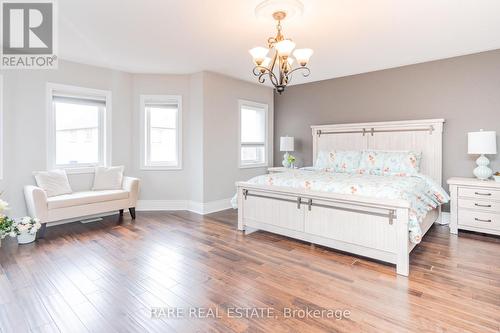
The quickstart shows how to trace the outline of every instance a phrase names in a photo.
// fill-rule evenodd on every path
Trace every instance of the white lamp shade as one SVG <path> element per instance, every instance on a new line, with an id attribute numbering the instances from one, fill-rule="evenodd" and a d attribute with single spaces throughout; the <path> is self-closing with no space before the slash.
<path id="1" fill-rule="evenodd" d="M 290 137 L 286 136 L 287 137 L 281 137 L 280 140 L 280 151 L 282 151 L 289 152 L 294 151 L 294 137 Z"/>
<path id="2" fill-rule="evenodd" d="M 296 44 L 290 40 L 286 39 L 276 43 L 275 47 L 277 51 L 279 56 L 289 56 L 295 47 Z"/>
<path id="3" fill-rule="evenodd" d="M 468 132 L 468 154 L 497 154 L 496 135 L 496 131 L 484 131 L 482 130 L 478 132 Z"/>
<path id="4" fill-rule="evenodd" d="M 308 48 L 304 48 L 306 49 L 296 49 L 293 54 L 297 60 L 297 61 L 301 66 L 305 66 L 309 61 L 309 60 L 313 53 L 313 50 Z"/>
<path id="5" fill-rule="evenodd" d="M 269 51 L 270 50 L 264 47 L 256 47 L 250 50 L 249 51 L 249 52 L 253 58 L 254 62 L 258 65 L 260 65 L 265 59 Z"/>

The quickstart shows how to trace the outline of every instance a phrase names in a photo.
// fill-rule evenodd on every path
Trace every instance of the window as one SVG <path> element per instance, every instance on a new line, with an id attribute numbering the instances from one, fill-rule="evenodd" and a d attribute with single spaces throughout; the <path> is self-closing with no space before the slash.
<path id="1" fill-rule="evenodd" d="M 108 165 L 110 161 L 110 102 L 111 96 L 110 92 L 91 89 L 68 86 L 48 84 L 49 112 L 49 140 L 48 169 L 63 168 L 75 170 L 80 170 L 99 165 Z"/>
<path id="2" fill-rule="evenodd" d="M 267 149 L 268 145 L 267 124 L 268 106 L 269 105 L 246 101 L 239 101 L 240 123 L 240 145 L 239 149 L 240 163 L 240 168 L 251 167 L 267 166 Z"/>
<path id="3" fill-rule="evenodd" d="M 141 95 L 141 126 L 142 130 L 141 135 L 142 139 L 141 150 L 141 168 L 146 169 L 158 169 L 162 170 L 175 169 L 181 169 L 181 121 L 182 117 L 181 100 L 181 96 L 161 96 Z"/>

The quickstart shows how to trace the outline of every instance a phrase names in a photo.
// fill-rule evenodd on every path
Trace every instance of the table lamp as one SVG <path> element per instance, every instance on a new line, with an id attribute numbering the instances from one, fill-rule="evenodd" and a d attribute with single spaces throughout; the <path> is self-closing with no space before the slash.
<path id="1" fill-rule="evenodd" d="M 483 131 L 482 129 L 478 132 L 468 132 L 468 154 L 479 154 L 480 156 L 476 161 L 478 166 L 473 170 L 473 174 L 480 180 L 487 180 L 492 176 L 493 172 L 488 166 L 490 161 L 483 155 L 488 154 L 497 154 L 496 137 L 496 131 Z"/>
<path id="2" fill-rule="evenodd" d="M 281 152 L 285 152 L 282 164 L 283 166 L 288 168 L 291 167 L 291 163 L 288 161 L 289 155 L 290 157 L 289 152 L 295 151 L 294 150 L 294 137 L 290 137 L 286 136 L 280 138 L 280 150 Z"/>

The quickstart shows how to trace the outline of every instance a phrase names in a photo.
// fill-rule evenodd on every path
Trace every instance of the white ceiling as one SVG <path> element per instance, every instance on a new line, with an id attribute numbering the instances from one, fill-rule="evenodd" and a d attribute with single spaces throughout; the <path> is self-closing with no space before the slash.
<path id="1" fill-rule="evenodd" d="M 266 38 L 275 34 L 274 22 L 270 19 L 256 19 L 253 8 L 262 0 L 59 0 L 59 54 L 64 59 L 138 73 L 172 73 L 183 74 L 207 70 L 221 73 L 245 80 L 253 81 L 251 58 L 247 49 L 260 45 L 265 46 Z M 320 80 L 496 49 L 500 49 L 500 0 L 304 0 L 304 16 L 283 22 L 283 33 L 297 43 L 297 47 L 310 47 L 315 51 L 310 64 L 312 75 L 306 79 L 296 77 L 295 83 Z"/>

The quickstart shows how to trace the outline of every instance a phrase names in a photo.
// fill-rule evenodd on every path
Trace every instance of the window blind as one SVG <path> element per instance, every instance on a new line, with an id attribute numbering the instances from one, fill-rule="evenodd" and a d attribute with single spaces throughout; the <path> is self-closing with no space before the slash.
<path id="1" fill-rule="evenodd" d="M 100 106 L 105 106 L 106 104 L 106 98 L 103 96 L 73 96 L 71 95 L 54 93 L 52 98 L 53 102 L 73 104 L 95 105 Z"/>

